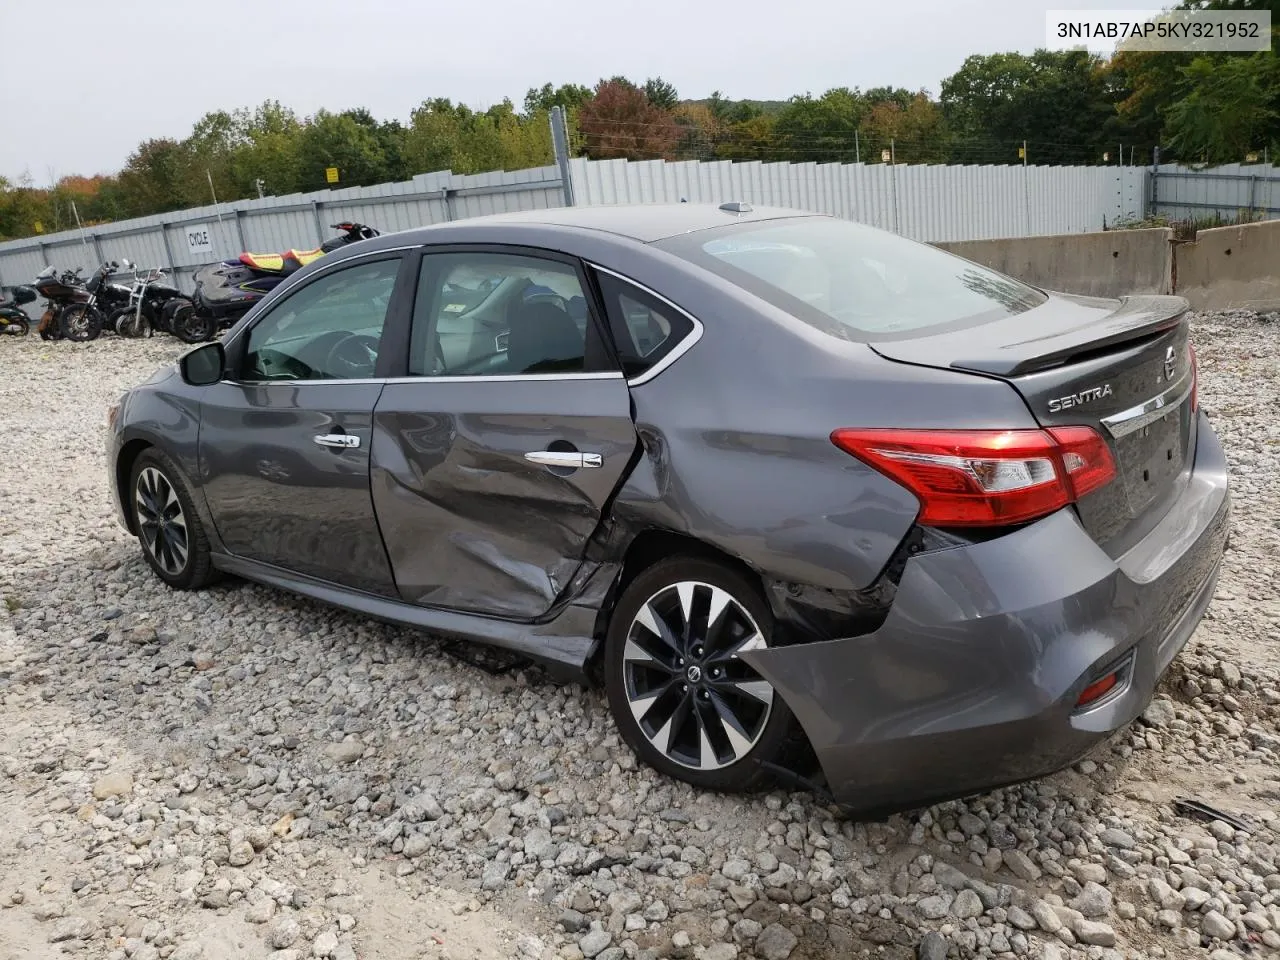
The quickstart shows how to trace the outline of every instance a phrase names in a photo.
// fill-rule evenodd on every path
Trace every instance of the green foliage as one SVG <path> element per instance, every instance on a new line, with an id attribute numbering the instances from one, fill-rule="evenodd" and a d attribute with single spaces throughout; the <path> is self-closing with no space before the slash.
<path id="1" fill-rule="evenodd" d="M 1258 143 L 1273 143 L 1280 140 L 1277 105 L 1280 76 L 1276 58 L 1270 53 L 1256 53 L 1250 56 L 1215 58 L 1199 55 L 1188 65 L 1180 69 L 1179 95 L 1165 112 L 1169 143 L 1185 162 L 1218 163 L 1238 160 Z"/>
<path id="2" fill-rule="evenodd" d="M 1023 140 L 1035 143 L 1028 161 L 1038 163 L 1097 163 L 1108 145 L 1107 122 L 1115 113 L 1116 104 L 1100 57 L 1084 51 L 1037 51 L 1029 56 L 1015 52 L 967 57 L 959 71 L 942 83 L 941 106 L 955 143 L 950 156 L 961 162 L 1017 163 L 1017 151 Z"/>
<path id="3" fill-rule="evenodd" d="M 558 106 L 573 112 L 592 95 L 591 89 L 585 86 L 574 84 L 565 84 L 553 89 L 552 84 L 548 83 L 540 88 L 530 88 L 525 96 L 523 113 L 528 117 L 544 112 L 549 113 L 552 107 Z"/>
<path id="4" fill-rule="evenodd" d="M 675 86 L 659 77 L 647 79 L 642 87 L 650 104 L 664 110 L 673 110 L 680 101 Z"/>

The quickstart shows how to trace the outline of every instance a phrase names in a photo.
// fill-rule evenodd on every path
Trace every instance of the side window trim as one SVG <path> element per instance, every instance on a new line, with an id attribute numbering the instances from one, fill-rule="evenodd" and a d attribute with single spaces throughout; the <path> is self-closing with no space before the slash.
<path id="1" fill-rule="evenodd" d="M 604 365 L 607 369 L 589 369 L 581 372 L 477 375 L 473 374 L 415 375 L 407 373 L 417 307 L 417 290 L 410 307 L 409 332 L 405 340 L 405 376 L 388 378 L 395 381 L 468 382 L 496 382 L 564 380 L 619 379 L 624 377 L 620 367 L 590 264 L 573 255 L 555 250 L 518 244 L 494 243 L 442 243 L 423 245 L 417 248 L 421 256 L 416 268 L 418 285 L 432 257 L 441 254 L 493 254 L 547 261 L 569 267 L 574 271 L 586 302 L 587 322 L 584 349 L 584 360 L 589 368 Z M 437 318 L 435 310 L 428 310 L 425 338 L 434 337 Z M 432 283 L 441 278 L 433 276 Z"/>
<path id="2" fill-rule="evenodd" d="M 705 328 L 701 321 L 691 313 L 658 292 L 630 277 L 591 261 L 586 262 L 591 270 L 608 276 L 633 288 L 640 293 L 662 304 L 686 319 L 690 322 L 691 328 L 664 356 L 637 376 L 627 379 L 628 386 L 639 386 L 655 378 L 679 359 L 701 340 Z"/>

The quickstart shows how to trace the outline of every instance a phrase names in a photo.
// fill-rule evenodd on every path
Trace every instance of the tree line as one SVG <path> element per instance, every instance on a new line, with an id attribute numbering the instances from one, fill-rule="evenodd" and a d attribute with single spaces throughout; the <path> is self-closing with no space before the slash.
<path id="1" fill-rule="evenodd" d="M 1280 60 L 1275 54 L 1274 50 L 1250 54 L 1120 53 L 1108 59 L 1083 51 L 1046 51 L 971 56 L 942 84 L 938 95 L 889 86 L 869 89 L 842 87 L 779 101 L 733 100 L 718 92 L 701 100 L 682 99 L 673 85 L 657 77 L 639 83 L 618 75 L 589 86 L 574 84 L 530 88 L 519 108 L 508 100 L 482 111 L 442 98 L 424 100 L 405 123 L 377 119 L 363 108 L 301 117 L 279 101 L 203 116 L 185 139 L 154 138 L 141 143 L 118 174 L 103 176 L 64 176 L 44 187 L 26 175 L 13 184 L 0 178 L 0 238 L 20 237 L 90 224 L 176 210 L 211 202 L 311 191 L 331 186 L 325 172 L 336 167 L 341 187 L 409 179 L 417 173 L 447 169 L 464 174 L 553 163 L 549 110 L 557 106 L 566 112 L 572 153 L 593 158 L 932 163 L 1019 163 L 1054 164 L 1149 163 L 1158 145 L 1162 161 L 1201 164 L 1270 159 L 1280 147 Z M 1270 9 L 1280 29 L 1280 0 L 1183 0 L 1182 8 Z"/>

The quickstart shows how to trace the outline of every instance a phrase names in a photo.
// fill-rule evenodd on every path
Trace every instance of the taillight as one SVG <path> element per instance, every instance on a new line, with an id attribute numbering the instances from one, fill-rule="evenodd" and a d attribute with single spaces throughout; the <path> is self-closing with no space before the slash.
<path id="1" fill-rule="evenodd" d="M 831 434 L 832 443 L 910 489 L 922 503 L 918 522 L 929 527 L 998 526 L 1021 523 L 1052 513 L 1109 482 L 1115 475 L 1114 463 L 1105 440 L 1090 427 L 1074 426 L 1040 430 L 938 430 L 838 429 Z"/>
<path id="2" fill-rule="evenodd" d="M 1192 380 L 1191 387 L 1191 413 L 1196 413 L 1198 409 L 1198 368 L 1194 346 L 1188 343 L 1188 346 Z"/>

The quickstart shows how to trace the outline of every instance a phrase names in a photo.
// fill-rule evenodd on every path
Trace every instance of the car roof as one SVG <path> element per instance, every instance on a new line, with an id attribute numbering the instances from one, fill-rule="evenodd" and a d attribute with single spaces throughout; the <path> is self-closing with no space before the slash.
<path id="1" fill-rule="evenodd" d="M 740 222 L 761 221 L 782 218 L 821 216 L 810 212 L 773 207 L 754 207 L 744 204 L 738 210 L 734 204 L 660 204 L 595 205 L 580 207 L 562 207 L 480 216 L 422 228 L 409 233 L 423 236 L 423 241 L 449 229 L 501 227 L 506 224 L 537 225 L 603 231 L 647 243 L 678 235 Z"/>

